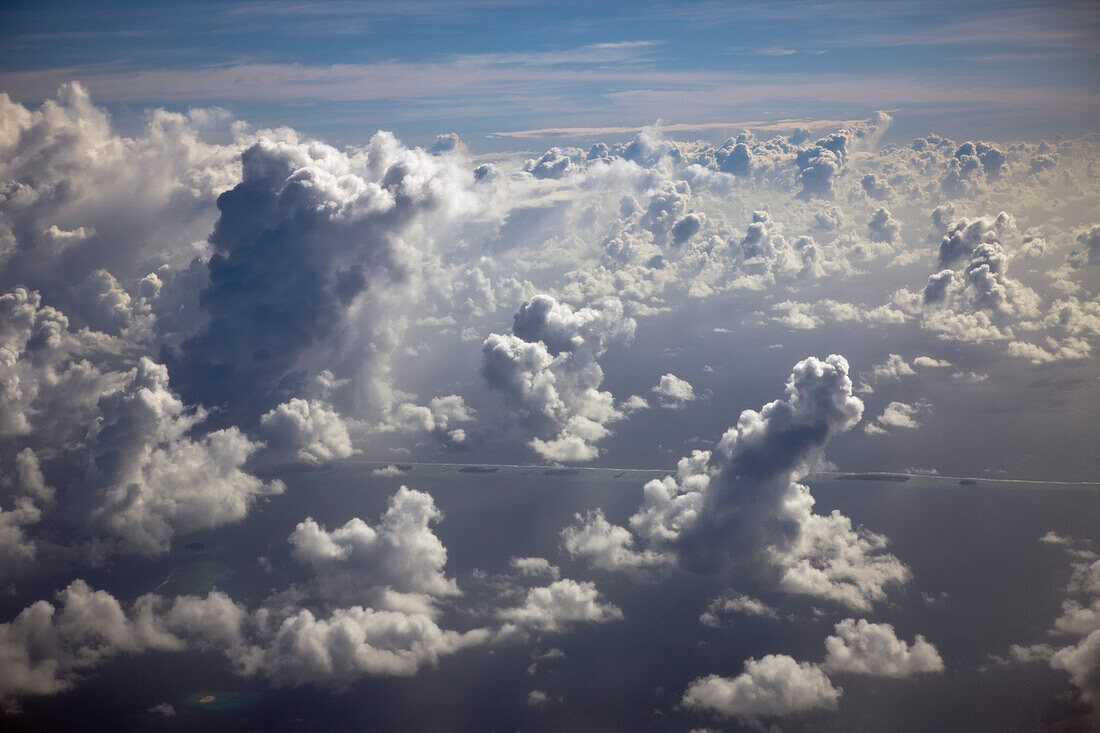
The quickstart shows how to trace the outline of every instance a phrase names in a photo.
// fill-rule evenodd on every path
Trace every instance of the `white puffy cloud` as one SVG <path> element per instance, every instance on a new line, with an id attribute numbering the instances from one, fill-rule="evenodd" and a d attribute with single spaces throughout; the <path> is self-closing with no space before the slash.
<path id="1" fill-rule="evenodd" d="M 898 354 L 890 354 L 886 362 L 880 364 L 876 364 L 872 369 L 871 376 L 875 379 L 898 379 L 904 376 L 910 376 L 916 373 L 909 364 Z"/>
<path id="2" fill-rule="evenodd" d="M 0 624 L 0 699 L 23 695 L 48 695 L 67 689 L 77 681 L 82 673 L 111 657 L 123 653 L 136 653 L 150 648 L 170 650 L 180 648 L 179 640 L 164 630 L 151 626 L 146 618 L 128 617 L 117 600 L 107 592 L 94 590 L 79 578 L 57 594 L 57 607 L 47 601 L 39 601 L 27 607 L 11 622 Z"/>
<path id="3" fill-rule="evenodd" d="M 62 530 L 80 542 L 92 542 L 94 554 L 124 551 L 152 554 L 165 551 L 175 535 L 241 520 L 258 497 L 282 491 L 280 481 L 264 482 L 245 471 L 245 464 L 260 446 L 235 427 L 204 431 L 198 428 L 208 413 L 184 404 L 171 387 L 165 366 L 139 356 L 114 337 L 85 329 L 74 333 L 65 314 L 42 304 L 39 293 L 17 287 L 0 297 L 0 401 L 4 406 L 0 430 L 9 440 L 1 447 L 4 463 L 16 466 L 16 481 L 0 481 L 0 496 L 6 495 L 16 505 L 2 515 L 4 549 L 31 558 L 33 542 L 25 536 L 26 526 L 38 523 L 35 531 L 50 535 Z M 56 503 L 46 481 L 52 471 L 51 484 L 68 488 Z M 53 457 L 52 464 L 38 465 L 42 455 Z"/>
<path id="4" fill-rule="evenodd" d="M 729 592 L 716 598 L 709 603 L 705 612 L 700 616 L 700 620 L 704 625 L 717 627 L 722 624 L 721 614 L 739 614 L 771 618 L 777 618 L 778 614 L 775 608 L 760 600 L 746 595 Z"/>
<path id="5" fill-rule="evenodd" d="M 1070 263 L 1077 266 L 1088 265 L 1095 265 L 1100 264 L 1100 225 L 1093 225 L 1092 227 L 1082 232 L 1076 237 L 1076 241 L 1082 245 L 1083 249 L 1070 255 Z"/>
<path id="6" fill-rule="evenodd" d="M 346 153 L 325 145 L 262 138 L 243 151 L 241 181 L 217 199 L 220 215 L 209 238 L 211 249 L 199 305 L 207 323 L 184 341 L 169 363 L 185 397 L 206 404 L 227 404 L 233 420 L 253 419 L 287 401 L 287 392 L 326 371 L 333 375 L 332 403 L 342 414 L 358 418 L 379 417 L 394 402 L 388 361 L 406 325 L 404 317 L 412 304 L 423 301 L 422 263 L 429 257 L 436 235 L 458 218 L 473 214 L 478 196 L 475 179 L 459 156 L 434 156 L 422 150 L 407 148 L 389 133 L 379 132 L 364 148 Z"/>
<path id="7" fill-rule="evenodd" d="M 835 709 L 843 691 L 830 680 L 829 674 L 859 674 L 900 678 L 917 674 L 943 672 L 944 666 L 937 649 L 918 634 L 911 645 L 898 639 L 891 624 L 876 624 L 849 618 L 835 624 L 836 634 L 825 639 L 826 659 L 820 664 L 798 661 L 786 655 L 768 655 L 759 660 L 751 658 L 744 662 L 744 672 L 733 678 L 713 674 L 691 681 L 681 701 L 685 707 L 760 725 L 766 720 L 817 710 Z M 744 595 L 717 599 L 703 618 L 704 624 L 717 625 L 714 614 L 720 601 L 731 610 L 758 615 L 774 615 L 774 609 Z"/>
<path id="8" fill-rule="evenodd" d="M 346 458 L 354 452 L 347 427 L 338 414 L 319 401 L 309 401 L 299 398 L 293 398 L 260 417 L 260 434 L 270 451 L 308 462 L 318 462 L 335 458 Z"/>
<path id="9" fill-rule="evenodd" d="M 905 312 L 889 305 L 883 305 L 868 309 L 853 304 L 840 302 L 830 299 L 823 299 L 813 303 L 806 303 L 794 301 L 782 301 L 772 306 L 774 311 L 786 311 L 786 315 L 774 318 L 789 327 L 798 330 L 810 330 L 816 328 L 826 321 L 878 324 L 894 324 L 906 322 Z"/>
<path id="10" fill-rule="evenodd" d="M 561 533 L 563 549 L 572 557 L 583 557 L 594 567 L 606 570 L 615 570 L 627 568 L 643 568 L 667 563 L 669 558 L 655 551 L 647 549 L 640 552 L 633 549 L 635 538 L 628 529 L 609 523 L 599 508 L 582 515 L 575 515 L 576 523 L 563 529 Z"/>
<path id="11" fill-rule="evenodd" d="M 507 624 L 501 632 L 507 635 L 515 632 L 560 633 L 576 623 L 602 623 L 622 619 L 622 612 L 616 605 L 603 601 L 593 582 L 579 582 L 567 578 L 554 581 L 550 585 L 530 589 L 521 605 L 502 609 L 496 615 Z"/>
<path id="12" fill-rule="evenodd" d="M 560 179 L 573 169 L 572 157 L 581 155 L 581 151 L 575 148 L 563 150 L 557 147 L 549 149 L 541 158 L 529 160 L 524 167 L 537 179 Z"/>
<path id="13" fill-rule="evenodd" d="M 509 561 L 510 566 L 518 570 L 522 576 L 543 577 L 547 577 L 557 581 L 560 577 L 560 569 L 544 558 L 538 557 L 512 557 Z"/>
<path id="14" fill-rule="evenodd" d="M 1091 600 L 1090 604 L 1086 606 L 1073 599 L 1066 600 L 1063 604 L 1063 612 L 1054 622 L 1054 631 L 1059 633 L 1080 636 L 1084 636 L 1100 628 L 1100 597 L 1094 596 Z"/>
<path id="15" fill-rule="evenodd" d="M 842 693 L 817 666 L 795 660 L 787 655 L 767 655 L 759 660 L 750 659 L 745 662 L 744 671 L 734 678 L 711 675 L 694 680 L 687 689 L 681 702 L 685 707 L 759 725 L 763 720 L 819 710 L 831 710 L 836 708 Z"/>
<path id="16" fill-rule="evenodd" d="M 446 549 L 430 527 L 443 517 L 430 495 L 402 486 L 392 497 L 378 524 L 374 528 L 357 517 L 330 532 L 310 517 L 299 523 L 288 539 L 293 548 L 292 558 L 315 569 L 314 588 L 324 600 L 341 603 L 368 602 L 374 605 L 404 603 L 430 609 L 433 599 L 460 594 L 456 582 L 445 575 Z M 402 598 L 393 593 L 410 596 Z"/>
<path id="17" fill-rule="evenodd" d="M 952 366 L 951 362 L 944 360 L 940 360 L 926 355 L 922 355 L 916 357 L 913 361 L 913 366 L 924 368 L 947 368 Z"/>
<path id="18" fill-rule="evenodd" d="M 696 397 L 694 390 L 691 384 L 671 373 L 661 375 L 657 385 L 652 390 L 659 398 L 663 406 L 670 407 L 680 406 L 687 402 L 693 401 Z"/>
<path id="19" fill-rule="evenodd" d="M 640 396 L 618 401 L 605 386 L 602 357 L 610 340 L 629 341 L 638 320 L 722 293 L 752 299 L 753 316 L 802 331 L 833 322 L 892 336 L 909 321 L 953 343 L 963 364 L 969 343 L 991 340 L 1032 363 L 1091 358 L 1100 320 L 1093 278 L 1100 237 L 1087 216 L 1096 200 L 1095 140 L 996 144 L 929 137 L 876 150 L 885 115 L 831 134 L 737 135 L 721 145 L 670 142 L 655 127 L 624 143 L 553 149 L 530 160 L 474 161 L 454 134 L 441 136 L 431 150 L 417 150 L 382 132 L 364 146 L 338 149 L 278 129 L 258 135 L 223 111 L 154 112 L 128 137 L 74 83 L 34 111 L 0 96 L 0 575 L 29 573 L 60 536 L 98 560 L 113 551 L 162 552 L 182 533 L 239 521 L 260 498 L 281 489 L 254 476 L 258 460 L 324 462 L 399 440 L 408 451 L 427 433 L 444 452 L 475 441 L 502 401 L 531 449 L 546 460 L 591 460 L 618 418 L 649 406 Z M 225 650 L 236 668 L 286 684 L 346 682 L 361 674 L 407 674 L 494 634 L 443 630 L 438 609 L 461 598 L 432 525 L 440 517 L 430 497 L 407 491 L 374 526 L 355 518 L 330 530 L 307 518 L 294 530 L 294 555 L 313 573 L 269 606 L 248 610 L 225 597 L 143 601 L 128 610 L 89 588 L 73 586 L 57 604 L 35 604 L 5 628 L 12 691 L 59 690 L 112 654 L 197 645 Z M 909 576 L 885 539 L 839 514 L 818 515 L 800 475 L 822 465 L 822 447 L 861 418 L 842 359 L 800 363 L 783 400 L 744 413 L 715 449 L 684 458 L 675 477 L 651 483 L 628 526 L 613 526 L 599 509 L 580 515 L 561 535 L 562 550 L 601 569 L 685 568 L 759 573 L 777 589 L 866 610 Z M 526 591 L 497 621 L 531 634 L 615 616 L 616 607 L 542 558 L 515 558 L 513 572 L 554 584 Z M 1081 564 L 1064 607 L 1047 653 L 1084 686 L 1098 575 Z M 865 379 L 887 379 L 951 365 L 938 359 L 892 355 Z M 715 600 L 713 613 L 778 613 L 766 603 L 730 592 Z M 923 404 L 889 403 L 876 429 L 915 425 Z M 932 268 L 892 297 L 870 289 L 926 263 Z M 663 378 L 656 399 L 681 401 L 691 385 Z M 57 623 L 87 598 L 101 621 Z M 489 397 L 468 368 L 480 345 Z M 931 211 L 935 234 L 928 239 L 912 225 Z M 511 333 L 487 335 L 516 308 Z M 60 639 L 38 657 L 35 638 Z M 834 299 L 851 284 L 855 303 Z M 896 641 L 911 658 L 919 645 Z"/>
<path id="20" fill-rule="evenodd" d="M 989 216 L 972 219 L 962 218 L 950 224 L 940 243 L 938 258 L 938 263 L 941 268 L 953 267 L 970 259 L 976 248 L 981 244 L 991 244 L 999 241 L 1010 232 L 1015 230 L 1015 222 L 1012 216 L 1002 210 L 996 217 Z"/>
<path id="21" fill-rule="evenodd" d="M 913 429 L 921 427 L 917 417 L 928 410 L 927 405 L 913 405 L 892 400 L 884 409 L 883 413 L 872 422 L 866 424 L 864 429 L 867 433 L 875 435 L 888 433 L 890 428 L 898 428 Z"/>
<path id="22" fill-rule="evenodd" d="M 36 110 L 28 110 L 0 92 L 0 270 L 0 290 L 21 284 L 44 294 L 47 300 L 81 322 L 77 325 L 104 326 L 111 318 L 111 303 L 89 310 L 76 308 L 89 293 L 78 292 L 89 277 L 106 284 L 110 273 L 116 317 L 125 316 L 125 299 L 117 286 L 120 281 L 127 289 L 162 265 L 184 265 L 201 252 L 193 243 L 204 241 L 216 216 L 215 199 L 239 174 L 237 131 L 229 116 L 214 110 L 193 110 L 185 114 L 162 110 L 150 111 L 144 126 L 129 138 L 114 131 L 107 113 L 93 105 L 85 88 L 75 81 L 64 85 Z M 209 141 L 216 138 L 229 139 L 228 145 Z"/>
<path id="23" fill-rule="evenodd" d="M 400 403 L 390 411 L 384 423 L 378 427 L 383 430 L 398 430 L 408 432 L 424 432 L 431 433 L 445 443 L 460 444 L 465 441 L 465 431 L 455 425 L 473 420 L 473 410 L 468 407 L 461 395 L 451 395 L 432 398 L 426 407 L 409 402 Z"/>
<path id="24" fill-rule="evenodd" d="M 42 505 L 48 506 L 53 503 L 55 492 L 54 488 L 46 484 L 37 456 L 31 448 L 25 448 L 15 456 L 13 473 L 6 476 L 0 483 L 8 484 L 6 493 L 13 499 L 10 508 L 0 507 L 0 578 L 18 574 L 29 568 L 36 555 L 37 550 L 35 542 L 25 531 L 25 527 L 38 523 L 43 516 Z"/>
<path id="25" fill-rule="evenodd" d="M 521 305 L 513 320 L 513 334 L 492 334 L 484 341 L 482 374 L 490 386 L 502 393 L 518 421 L 534 435 L 528 445 L 545 458 L 556 461 L 581 461 L 593 459 L 599 451 L 595 444 L 609 433 L 608 424 L 623 417 L 610 393 L 598 390 L 604 377 L 598 360 L 610 339 L 631 340 L 636 321 L 624 316 L 621 302 L 616 299 L 605 300 L 599 309 L 585 308 L 574 310 L 546 295 L 539 295 Z"/>
<path id="26" fill-rule="evenodd" d="M 1100 715 L 1097 711 L 1100 701 L 1100 630 L 1094 630 L 1076 644 L 1057 650 L 1050 658 L 1050 663 L 1053 668 L 1066 671 L 1069 675 L 1071 683 L 1081 691 L 1081 700 L 1092 705 L 1094 722 Z"/>
<path id="27" fill-rule="evenodd" d="M 831 674 L 839 673 L 864 674 L 891 677 L 907 677 L 915 674 L 943 672 L 943 662 L 936 648 L 918 634 L 911 645 L 897 638 L 893 626 L 885 623 L 875 624 L 862 619 L 858 621 L 848 618 L 836 624 L 835 635 L 828 637 L 825 642 L 827 654 L 821 669 Z"/>
<path id="28" fill-rule="evenodd" d="M 545 692 L 536 689 L 529 692 L 526 698 L 526 704 L 533 707 L 544 705 L 549 702 L 550 698 Z"/>
<path id="29" fill-rule="evenodd" d="M 250 612 L 216 590 L 204 598 L 186 595 L 171 600 L 152 595 L 138 597 L 128 613 L 110 593 L 94 590 L 78 579 L 58 594 L 58 607 L 42 600 L 25 608 L 14 621 L 0 625 L 0 699 L 32 694 L 52 694 L 71 687 L 82 675 L 113 656 L 151 651 L 178 651 L 191 648 L 222 650 L 240 674 L 264 676 L 277 685 L 313 684 L 342 686 L 363 675 L 412 675 L 423 665 L 434 665 L 440 657 L 489 640 L 488 629 L 476 629 L 463 633 L 441 629 L 428 614 L 355 607 L 335 609 L 329 616 L 319 618 L 307 609 L 293 610 L 279 621 L 268 608 Z"/>
<path id="30" fill-rule="evenodd" d="M 264 676 L 277 685 L 343 686 L 363 675 L 411 675 L 445 655 L 489 641 L 494 633 L 485 627 L 462 632 L 441 629 L 435 620 L 434 600 L 459 594 L 456 583 L 442 574 L 447 552 L 428 525 L 441 517 L 429 495 L 401 487 L 376 528 L 354 519 L 330 533 L 309 518 L 298 525 L 290 539 L 294 558 L 313 567 L 314 578 L 305 596 L 293 588 L 275 595 L 253 611 L 215 590 L 205 597 L 185 596 L 170 599 L 152 594 L 141 596 L 127 610 L 109 592 L 93 590 L 80 579 L 58 594 L 58 607 L 42 600 L 27 607 L 16 619 L 0 628 L 0 700 L 30 694 L 50 694 L 66 689 L 97 665 L 118 654 L 197 649 L 222 651 L 239 674 Z M 508 626 L 513 636 L 517 628 L 561 631 L 574 621 L 608 621 L 621 615 L 616 607 L 600 602 L 592 585 L 563 581 L 533 592 Z M 300 603 L 309 595 L 319 598 L 328 610 L 320 613 Z"/>
<path id="31" fill-rule="evenodd" d="M 78 440 L 94 419 L 99 394 L 117 380 L 108 378 L 88 359 L 97 345 L 91 335 L 71 333 L 67 316 L 54 308 L 43 304 L 40 293 L 17 286 L 0 297 L 0 436 L 32 436 L 53 446 Z"/>
<path id="32" fill-rule="evenodd" d="M 207 529 L 243 519 L 257 497 L 283 491 L 280 481 L 266 483 L 242 470 L 244 464 L 258 446 L 234 427 L 212 432 L 195 441 L 187 434 L 202 416 L 201 411 L 188 411 L 180 399 L 168 388 L 168 369 L 143 358 L 119 389 L 104 394 L 98 402 L 102 416 L 88 442 L 90 456 L 84 480 L 72 491 L 93 526 L 126 549 L 148 554 L 167 551 L 173 535 Z"/>
<path id="33" fill-rule="evenodd" d="M 277 685 L 294 686 L 309 684 L 340 687 L 363 675 L 412 676 L 423 666 L 437 664 L 440 657 L 483 643 L 489 638 L 489 631 L 476 629 L 463 633 L 441 629 L 429 615 L 351 606 L 334 610 L 330 616 L 318 618 L 309 609 L 302 609 L 282 622 L 262 647 L 250 650 L 248 657 L 240 661 L 251 671 L 259 672 Z"/>

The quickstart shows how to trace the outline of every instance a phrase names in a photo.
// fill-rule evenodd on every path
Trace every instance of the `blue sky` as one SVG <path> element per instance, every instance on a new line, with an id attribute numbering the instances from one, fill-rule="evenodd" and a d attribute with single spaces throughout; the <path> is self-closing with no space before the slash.
<path id="1" fill-rule="evenodd" d="M 437 132 L 457 131 L 477 149 L 525 145 L 493 134 L 557 128 L 605 128 L 664 123 L 699 126 L 691 136 L 720 136 L 747 123 L 791 118 L 854 120 L 876 109 L 890 109 L 897 120 L 894 135 L 910 136 L 936 130 L 949 135 L 976 129 L 993 138 L 1076 134 L 1094 127 L 1098 114 L 1097 80 L 1099 11 L 1094 3 L 821 2 L 817 3 L 708 2 L 683 4 L 602 2 L 387 2 L 123 3 L 13 2 L 0 9 L 0 87 L 20 102 L 34 104 L 52 95 L 61 82 L 80 78 L 123 126 L 152 104 L 176 109 L 217 104 L 258 125 L 287 125 L 339 142 L 357 142 L 381 126 L 415 143 L 429 142 Z"/>

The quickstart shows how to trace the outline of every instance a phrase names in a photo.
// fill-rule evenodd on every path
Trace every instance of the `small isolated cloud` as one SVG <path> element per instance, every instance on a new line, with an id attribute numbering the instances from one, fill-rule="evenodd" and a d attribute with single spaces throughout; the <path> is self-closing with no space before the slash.
<path id="1" fill-rule="evenodd" d="M 660 377 L 658 384 L 652 390 L 659 398 L 662 407 L 678 408 L 688 402 L 693 401 L 696 397 L 693 387 L 690 383 L 670 373 L 666 373 Z"/>
<path id="2" fill-rule="evenodd" d="M 897 354 L 889 354 L 886 361 L 873 367 L 870 375 L 873 380 L 895 380 L 905 376 L 911 376 L 916 374 L 915 370 L 909 365 L 901 355 Z"/>
<path id="3" fill-rule="evenodd" d="M 716 627 L 722 625 L 722 616 L 726 614 L 737 614 L 777 619 L 778 614 L 775 608 L 762 601 L 743 594 L 727 593 L 711 601 L 708 605 L 707 609 L 700 617 L 700 622 L 708 626 Z"/>
<path id="4" fill-rule="evenodd" d="M 160 703 L 149 708 L 149 712 L 152 714 L 168 717 L 172 717 L 176 715 L 176 710 L 171 704 L 164 702 L 166 703 Z"/>
<path id="5" fill-rule="evenodd" d="M 940 360 L 930 356 L 922 355 L 916 357 L 913 361 L 914 366 L 922 368 L 947 368 L 952 367 L 952 363 L 945 360 Z"/>
<path id="6" fill-rule="evenodd" d="M 697 679 L 690 683 L 682 699 L 684 707 L 757 725 L 766 719 L 783 717 L 818 710 L 831 710 L 836 708 L 842 693 L 816 665 L 797 661 L 787 655 L 768 655 L 759 660 L 750 659 L 745 662 L 743 672 L 734 678 L 711 675 Z"/>
<path id="7" fill-rule="evenodd" d="M 922 404 L 914 405 L 893 401 L 888 404 L 883 413 L 873 422 L 864 425 L 865 432 L 872 435 L 888 434 L 890 428 L 897 428 L 914 429 L 920 427 L 917 417 L 928 411 L 928 407 Z"/>
<path id="8" fill-rule="evenodd" d="M 529 692 L 526 698 L 526 703 L 528 706 L 535 707 L 541 706 L 546 704 L 550 701 L 550 697 L 543 691 L 535 689 Z"/>
<path id="9" fill-rule="evenodd" d="M 560 569 L 544 558 L 538 557 L 511 557 L 508 564 L 513 568 L 519 571 L 520 575 L 527 577 L 547 577 L 557 581 L 560 577 Z"/>
<path id="10" fill-rule="evenodd" d="M 387 477 L 394 477 L 401 476 L 403 473 L 397 465 L 393 464 L 389 464 L 384 466 L 379 467 L 372 470 L 372 475 Z"/>
<path id="11" fill-rule="evenodd" d="M 561 633 L 577 623 L 603 623 L 624 618 L 622 612 L 617 606 L 603 600 L 593 582 L 580 582 L 569 579 L 562 579 L 545 586 L 530 589 L 521 605 L 500 610 L 497 615 L 506 624 L 502 632 L 507 635 L 514 632 Z"/>
<path id="12" fill-rule="evenodd" d="M 897 638 L 893 626 L 885 623 L 879 624 L 869 623 L 864 618 L 858 621 L 848 618 L 836 624 L 835 635 L 828 637 L 825 643 L 827 654 L 822 669 L 830 673 L 846 673 L 893 677 L 906 677 L 920 673 L 943 672 L 944 664 L 936 648 L 925 640 L 923 636 L 917 635 L 911 645 Z"/>

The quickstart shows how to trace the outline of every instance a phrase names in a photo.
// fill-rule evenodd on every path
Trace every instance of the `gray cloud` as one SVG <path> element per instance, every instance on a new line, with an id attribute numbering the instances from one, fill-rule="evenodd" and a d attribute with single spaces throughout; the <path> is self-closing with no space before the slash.
<path id="1" fill-rule="evenodd" d="M 853 396 L 847 361 L 834 354 L 824 361 L 811 357 L 797 364 L 787 384 L 787 397 L 765 405 L 762 411 L 746 410 L 721 439 L 714 454 L 696 450 L 691 457 L 681 459 L 676 476 L 647 483 L 641 508 L 630 519 L 631 530 L 653 551 L 669 557 L 684 567 L 707 572 L 737 566 L 775 574 L 778 586 L 787 592 L 813 595 L 863 610 L 885 598 L 885 586 L 906 582 L 909 572 L 895 557 L 884 552 L 886 538 L 864 530 L 853 530 L 849 519 L 835 512 L 827 516 L 812 514 L 813 496 L 796 478 L 822 460 L 821 450 L 833 435 L 849 430 L 862 417 L 863 403 Z M 646 557 L 631 549 L 634 541 L 629 531 L 606 522 L 601 514 L 590 514 L 562 533 L 566 550 L 606 567 L 619 561 L 627 567 L 641 565 Z"/>

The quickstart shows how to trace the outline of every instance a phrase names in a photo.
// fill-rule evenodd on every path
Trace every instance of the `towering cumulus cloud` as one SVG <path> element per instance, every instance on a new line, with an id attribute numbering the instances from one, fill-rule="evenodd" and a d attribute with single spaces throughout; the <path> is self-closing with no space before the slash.
<path id="1" fill-rule="evenodd" d="M 822 597 L 860 610 L 884 599 L 887 585 L 907 581 L 909 571 L 893 556 L 885 552 L 886 538 L 853 526 L 839 511 L 824 516 L 812 513 L 814 498 L 798 478 L 823 460 L 822 450 L 832 436 L 849 430 L 861 419 L 863 404 L 852 392 L 848 361 L 834 354 L 823 361 L 811 356 L 797 364 L 786 384 L 786 398 L 766 404 L 760 411 L 745 410 L 718 443 L 715 452 L 697 451 L 680 461 L 676 476 L 647 483 L 642 506 L 630 519 L 630 528 L 653 555 L 640 555 L 629 547 L 635 540 L 625 528 L 609 525 L 600 513 L 590 513 L 562 532 L 565 549 L 604 567 L 647 564 L 660 557 L 689 569 L 712 572 L 736 567 L 775 575 L 779 587 L 788 592 Z"/>
<path id="2" fill-rule="evenodd" d="M 472 207 L 473 174 L 447 159 L 402 146 L 390 133 L 377 133 L 366 148 L 350 156 L 325 145 L 259 141 L 243 152 L 241 182 L 218 198 L 220 215 L 210 239 L 209 282 L 198 298 L 208 322 L 200 332 L 183 342 L 180 354 L 171 363 L 184 394 L 204 404 L 226 406 L 226 416 L 249 422 L 293 397 L 311 396 L 317 375 L 326 370 L 337 379 L 335 399 L 354 414 L 381 410 L 391 403 L 384 355 L 391 351 L 403 311 L 402 301 L 419 297 L 415 274 L 419 254 L 412 241 L 424 246 L 436 226 Z"/>

